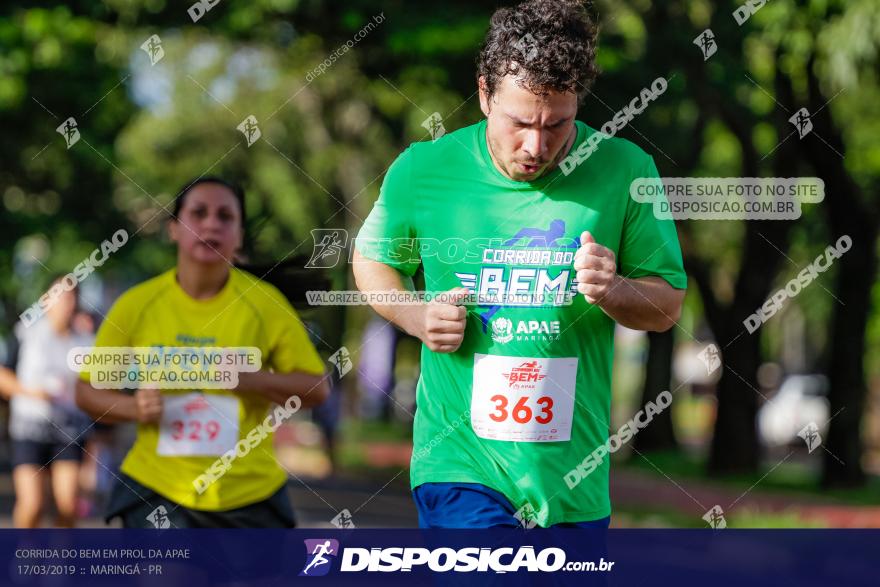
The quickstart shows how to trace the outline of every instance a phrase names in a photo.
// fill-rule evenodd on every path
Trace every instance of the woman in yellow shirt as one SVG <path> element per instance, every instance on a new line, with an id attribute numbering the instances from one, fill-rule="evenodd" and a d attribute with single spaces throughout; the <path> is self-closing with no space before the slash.
<path id="1" fill-rule="evenodd" d="M 142 385 L 132 394 L 93 382 L 94 372 L 82 371 L 77 388 L 77 405 L 100 422 L 138 422 L 136 441 L 123 462 L 106 518 L 121 517 L 125 527 L 293 527 L 296 523 L 285 491 L 287 475 L 276 459 L 272 441 L 275 429 L 297 409 L 316 406 L 325 400 L 329 389 L 322 363 L 294 309 L 276 288 L 232 266 L 231 260 L 243 243 L 244 193 L 220 178 L 205 177 L 188 184 L 177 197 L 168 227 L 171 240 L 178 246 L 176 267 L 125 292 L 111 308 L 96 337 L 95 353 L 103 347 L 149 347 L 167 353 L 174 347 L 249 347 L 258 349 L 263 361 L 259 371 L 239 373 L 236 387 L 228 389 L 158 389 Z"/>

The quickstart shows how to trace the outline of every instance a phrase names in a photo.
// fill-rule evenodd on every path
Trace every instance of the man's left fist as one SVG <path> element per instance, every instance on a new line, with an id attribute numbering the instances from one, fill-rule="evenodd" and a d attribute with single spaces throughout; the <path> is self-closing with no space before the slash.
<path id="1" fill-rule="evenodd" d="M 578 284 L 578 290 L 590 304 L 598 304 L 614 287 L 617 280 L 615 255 L 610 249 L 598 244 L 588 231 L 584 231 L 580 237 L 581 246 L 577 251 L 574 258 L 574 267 Z"/>

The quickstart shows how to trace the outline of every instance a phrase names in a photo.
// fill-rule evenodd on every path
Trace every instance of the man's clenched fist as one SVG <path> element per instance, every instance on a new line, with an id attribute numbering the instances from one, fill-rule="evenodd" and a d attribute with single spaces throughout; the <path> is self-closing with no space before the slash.
<path id="1" fill-rule="evenodd" d="M 440 299 L 431 301 L 423 307 L 423 316 L 422 333 L 420 337 L 427 347 L 434 352 L 449 353 L 456 351 L 462 343 L 465 329 L 467 309 L 459 304 L 469 293 L 466 288 L 456 288 L 441 295 Z"/>
<path id="2" fill-rule="evenodd" d="M 578 285 L 578 290 L 590 304 L 599 304 L 615 286 L 617 280 L 615 255 L 610 249 L 598 244 L 588 231 L 584 231 L 580 238 L 581 245 L 575 254 L 574 263 Z"/>

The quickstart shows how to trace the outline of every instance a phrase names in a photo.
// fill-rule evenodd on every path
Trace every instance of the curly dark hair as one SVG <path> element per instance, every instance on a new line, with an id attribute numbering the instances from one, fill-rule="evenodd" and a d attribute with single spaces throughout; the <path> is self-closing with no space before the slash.
<path id="1" fill-rule="evenodd" d="M 477 61 L 477 77 L 484 76 L 488 97 L 493 95 L 500 80 L 507 74 L 516 75 L 527 89 L 538 95 L 545 95 L 550 91 L 572 91 L 582 100 L 598 74 L 598 69 L 595 61 L 597 29 L 580 0 L 528 0 L 513 7 L 500 8 L 491 16 L 490 26 Z"/>

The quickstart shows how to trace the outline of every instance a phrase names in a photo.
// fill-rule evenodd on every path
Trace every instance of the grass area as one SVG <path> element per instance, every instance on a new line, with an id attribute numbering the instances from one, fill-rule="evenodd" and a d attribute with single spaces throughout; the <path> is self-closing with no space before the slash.
<path id="1" fill-rule="evenodd" d="M 405 424 L 355 421 L 348 422 L 342 427 L 338 448 L 339 465 L 342 473 L 367 479 L 385 481 L 392 478 L 400 471 L 401 467 L 396 465 L 388 465 L 378 466 L 374 463 L 370 463 L 367 457 L 365 445 L 376 444 L 387 444 L 408 446 L 411 442 L 411 427 Z M 404 487 L 409 485 L 409 473 L 401 475 L 395 479 L 395 483 L 400 482 Z"/>
<path id="2" fill-rule="evenodd" d="M 341 445 L 338 455 L 338 461 L 341 474 L 348 476 L 355 476 L 366 480 L 385 481 L 392 478 L 401 470 L 401 466 L 377 466 L 369 464 L 364 457 L 363 451 L 354 446 Z M 409 474 L 401 474 L 398 480 L 402 478 L 405 483 L 409 483 Z"/>
<path id="3" fill-rule="evenodd" d="M 782 529 L 827 528 L 827 525 L 815 520 L 805 520 L 796 511 L 789 512 L 769 513 L 746 509 L 730 515 L 728 522 L 728 527 L 737 528 Z"/>
<path id="4" fill-rule="evenodd" d="M 643 458 L 637 456 L 621 463 L 615 463 L 615 467 L 629 467 L 661 476 L 654 466 L 673 478 L 691 479 L 705 481 L 722 486 L 745 490 L 759 482 L 760 492 L 794 494 L 835 499 L 845 504 L 856 505 L 877 505 L 880 492 L 880 479 L 871 477 L 865 487 L 850 489 L 826 489 L 820 488 L 814 472 L 800 463 L 786 462 L 781 464 L 765 477 L 771 466 L 754 474 L 707 478 L 705 463 L 701 460 L 679 452 L 671 451 L 647 453 L 650 463 Z"/>
<path id="5" fill-rule="evenodd" d="M 708 524 L 700 518 L 666 510 L 647 508 L 619 507 L 615 506 L 612 515 L 612 526 L 616 528 L 708 528 Z M 725 515 L 728 528 L 820 528 L 825 526 L 817 522 L 806 521 L 799 517 L 796 512 L 768 513 L 746 509 Z"/>
<path id="6" fill-rule="evenodd" d="M 676 512 L 649 508 L 631 507 L 621 507 L 614 504 L 611 516 L 613 528 L 696 528 L 708 526 L 701 519 Z"/>
<path id="7" fill-rule="evenodd" d="M 848 491 L 820 491 L 811 471 L 802 464 L 787 462 L 779 466 L 769 475 L 761 480 L 766 471 L 751 475 L 732 476 L 721 479 L 707 479 L 704 464 L 701 460 L 679 452 L 668 451 L 647 454 L 653 464 L 672 478 L 690 479 L 744 491 L 760 480 L 760 491 L 813 496 L 832 496 L 847 504 L 876 504 L 880 486 L 875 479 L 869 487 Z M 348 422 L 341 429 L 338 452 L 341 475 L 369 482 L 385 483 L 393 479 L 392 485 L 402 491 L 408 490 L 409 472 L 401 473 L 401 464 L 377 464 L 368 457 L 369 452 L 384 446 L 406 446 L 412 441 L 409 425 L 397 423 L 388 424 L 373 422 Z M 707 528 L 708 524 L 698 516 L 650 506 L 615 504 L 613 513 L 614 527 L 625 528 Z M 786 528 L 825 527 L 821 523 L 803 519 L 795 510 L 771 513 L 747 508 L 724 514 L 729 528 Z M 629 468 L 651 473 L 666 482 L 653 466 L 639 456 L 625 462 L 615 463 L 614 467 Z"/>
<path id="8" fill-rule="evenodd" d="M 342 442 L 349 443 L 372 442 L 401 442 L 412 443 L 412 425 L 395 422 L 387 423 L 375 421 L 347 420 L 340 428 Z"/>
<path id="9" fill-rule="evenodd" d="M 614 463 L 613 467 L 630 468 L 662 477 L 657 468 L 673 478 L 693 480 L 725 488 L 744 491 L 757 484 L 756 490 L 760 492 L 811 497 L 831 498 L 847 505 L 877 505 L 880 492 L 880 478 L 871 478 L 866 486 L 861 488 L 828 490 L 819 487 L 815 472 L 802 463 L 787 461 L 778 466 L 769 474 L 772 464 L 755 474 L 729 476 L 718 478 L 707 477 L 704 460 L 674 450 L 646 454 L 651 463 L 636 455 L 628 460 Z M 340 468 L 344 474 L 385 482 L 400 472 L 401 465 L 378 465 L 367 458 L 368 445 L 405 445 L 411 442 L 411 429 L 409 424 L 352 421 L 342 427 L 338 449 Z M 700 519 L 663 510 L 617 508 L 622 517 L 638 527 L 705 527 L 705 523 Z M 793 512 L 771 513 L 741 510 L 727 518 L 729 527 L 768 528 L 805 527 L 805 522 Z M 396 479 L 404 485 L 408 484 L 408 473 Z"/>

